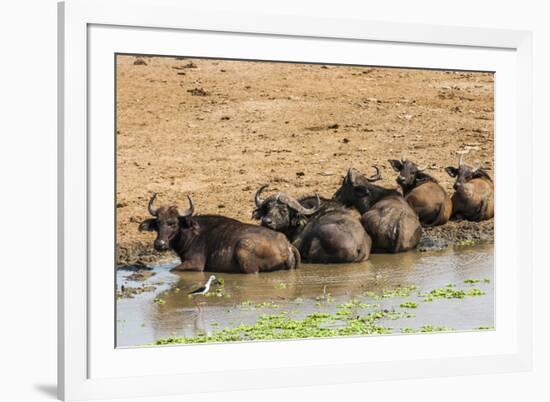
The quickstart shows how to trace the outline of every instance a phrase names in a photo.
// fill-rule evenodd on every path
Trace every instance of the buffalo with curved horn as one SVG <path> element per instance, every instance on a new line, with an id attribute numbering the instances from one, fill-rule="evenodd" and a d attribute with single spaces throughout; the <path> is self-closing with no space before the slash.
<path id="1" fill-rule="evenodd" d="M 461 218 L 472 221 L 480 221 L 490 219 L 494 216 L 494 186 L 493 181 L 486 171 L 478 166 L 473 167 L 463 163 L 463 152 L 460 156 L 457 167 L 450 166 L 445 169 L 449 176 L 456 178 L 455 182 L 453 187 L 455 191 L 451 198 L 452 202 L 452 214 L 453 218 Z"/>
<path id="2" fill-rule="evenodd" d="M 394 170 L 399 173 L 396 181 L 400 186 L 403 192 L 405 199 L 418 215 L 421 223 L 425 226 L 435 226 L 444 224 L 449 220 L 452 210 L 452 202 L 445 190 L 438 182 L 435 178 L 425 172 L 427 165 L 421 167 L 409 160 L 402 157 L 401 160 L 388 160 Z"/>
<path id="3" fill-rule="evenodd" d="M 372 239 L 373 245 L 373 251 L 394 253 L 409 250 L 415 248 L 420 240 L 422 229 L 418 216 L 397 190 L 385 188 L 375 184 L 381 177 L 379 167 L 373 166 L 377 172 L 371 177 L 363 175 L 353 168 L 349 169 L 340 187 L 334 195 L 333 199 L 347 206 L 355 207 L 361 215 L 361 222 Z"/>
<path id="4" fill-rule="evenodd" d="M 182 211 L 176 206 L 163 206 L 156 208 L 153 205 L 157 195 L 155 192 L 148 203 L 148 211 L 153 217 L 142 222 L 139 227 L 140 231 L 154 231 L 158 233 L 153 245 L 157 251 L 173 250 L 180 258 L 181 264 L 172 269 L 178 271 L 199 271 L 241 273 L 252 273 L 297 268 L 300 263 L 300 256 L 298 250 L 288 242 L 285 236 L 266 228 L 240 222 L 233 219 L 217 215 L 200 215 L 194 216 L 194 205 L 192 199 L 188 195 L 189 208 Z"/>
<path id="5" fill-rule="evenodd" d="M 357 262 L 366 260 L 370 254 L 371 242 L 370 238 L 363 228 L 356 215 L 339 203 L 326 199 L 321 199 L 318 194 L 300 199 L 281 193 L 271 195 L 264 200 L 260 195 L 268 185 L 263 185 L 257 191 L 255 195 L 256 208 L 253 213 L 253 218 L 260 220 L 261 225 L 285 234 L 292 243 L 299 251 L 303 260 L 316 263 L 334 263 Z"/>

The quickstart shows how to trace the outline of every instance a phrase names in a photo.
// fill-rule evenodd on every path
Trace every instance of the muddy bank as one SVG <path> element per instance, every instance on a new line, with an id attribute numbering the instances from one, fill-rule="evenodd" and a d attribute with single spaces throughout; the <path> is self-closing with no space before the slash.
<path id="1" fill-rule="evenodd" d="M 494 219 L 481 222 L 459 221 L 451 221 L 444 225 L 435 227 L 423 228 L 423 235 L 418 246 L 418 251 L 427 251 L 443 249 L 452 246 L 466 246 L 489 242 L 494 243 Z"/>
<path id="2" fill-rule="evenodd" d="M 145 268 L 149 265 L 155 263 L 171 261 L 176 259 L 177 255 L 171 251 L 160 253 L 154 250 L 153 245 L 153 240 L 146 242 L 141 242 L 135 241 L 127 243 L 124 245 L 117 244 L 116 251 L 116 263 L 118 268 L 122 268 L 136 270 Z"/>
<path id="3" fill-rule="evenodd" d="M 468 246 L 483 243 L 490 243 L 494 242 L 494 220 L 480 222 L 458 221 L 451 221 L 444 225 L 430 228 L 423 228 L 423 235 L 417 250 L 422 251 L 433 251 L 442 250 L 452 246 Z M 117 263 L 118 267 L 130 268 L 136 270 L 145 269 L 148 265 L 161 262 L 175 261 L 178 258 L 176 254 L 170 251 L 165 253 L 159 253 L 154 250 L 152 245 L 153 237 L 148 243 L 133 242 L 124 247 L 117 246 Z"/>

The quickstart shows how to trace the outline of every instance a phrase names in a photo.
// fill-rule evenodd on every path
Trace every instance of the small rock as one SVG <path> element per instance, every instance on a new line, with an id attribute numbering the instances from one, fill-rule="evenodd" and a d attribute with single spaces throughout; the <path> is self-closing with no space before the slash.
<path id="1" fill-rule="evenodd" d="M 151 270 L 147 270 L 139 269 L 127 277 L 128 280 L 137 281 L 143 281 L 157 274 Z"/>
<path id="2" fill-rule="evenodd" d="M 147 65 L 147 64 L 144 59 L 140 58 L 136 58 L 136 59 L 133 64 L 136 65 Z"/>
<path id="3" fill-rule="evenodd" d="M 193 88 L 186 91 L 189 93 L 193 96 L 206 96 L 210 95 L 209 93 L 202 88 Z"/>

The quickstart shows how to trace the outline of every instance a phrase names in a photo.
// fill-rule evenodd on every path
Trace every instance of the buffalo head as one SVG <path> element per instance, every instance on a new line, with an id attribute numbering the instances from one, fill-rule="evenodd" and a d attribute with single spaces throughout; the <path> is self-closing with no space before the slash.
<path id="1" fill-rule="evenodd" d="M 376 173 L 370 177 L 364 176 L 351 167 L 344 178 L 341 186 L 336 192 L 332 198 L 348 207 L 353 206 L 361 213 L 366 212 L 378 199 L 374 193 L 378 192 L 379 187 L 373 184 L 371 184 L 381 179 L 380 169 L 376 166 L 372 166 L 376 171 Z"/>
<path id="2" fill-rule="evenodd" d="M 176 206 L 163 206 L 156 208 L 153 205 L 158 193 L 154 193 L 151 198 L 148 204 L 148 211 L 153 217 L 142 222 L 139 227 L 139 231 L 157 231 L 157 237 L 154 242 L 154 248 L 158 251 L 166 251 L 170 246 L 170 241 L 183 229 L 190 229 L 196 231 L 198 230 L 198 225 L 191 217 L 194 211 L 194 207 L 192 199 L 188 195 L 189 208 L 182 211 Z"/>
<path id="3" fill-rule="evenodd" d="M 417 179 L 420 174 L 428 167 L 426 166 L 419 167 L 413 162 L 409 160 L 404 160 L 402 156 L 401 160 L 388 160 L 394 170 L 400 174 L 396 179 L 396 182 L 404 189 L 409 189 L 414 187 Z"/>
<path id="4" fill-rule="evenodd" d="M 482 178 L 486 180 L 493 181 L 486 172 L 478 166 L 474 167 L 469 166 L 463 163 L 463 154 L 461 154 L 458 163 L 458 167 L 449 166 L 445 168 L 445 169 L 449 176 L 455 178 L 455 182 L 453 188 L 457 191 L 462 192 L 466 194 L 473 191 L 469 182 L 474 179 L 478 178 Z"/>
<path id="5" fill-rule="evenodd" d="M 310 208 L 304 207 L 297 199 L 282 193 L 271 195 L 264 200 L 260 197 L 262 192 L 268 185 L 263 185 L 257 191 L 255 195 L 255 200 L 256 208 L 253 212 L 252 217 L 261 221 L 261 225 L 277 231 L 283 232 L 292 227 L 299 226 L 307 217 L 312 215 L 319 211 L 321 204 L 319 196 L 316 193 L 316 205 Z"/>

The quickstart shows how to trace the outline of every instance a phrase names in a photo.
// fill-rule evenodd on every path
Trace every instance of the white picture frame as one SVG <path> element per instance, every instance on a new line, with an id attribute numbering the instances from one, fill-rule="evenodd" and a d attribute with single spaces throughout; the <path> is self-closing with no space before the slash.
<path id="1" fill-rule="evenodd" d="M 69 0 L 59 4 L 59 346 L 58 396 L 65 400 L 149 396 L 381 380 L 530 370 L 532 357 L 531 328 L 532 212 L 531 146 L 532 37 L 530 32 L 488 29 L 297 17 L 216 13 L 188 8 L 178 0 Z M 113 112 L 112 56 L 117 52 L 178 55 L 185 43 L 187 56 L 362 64 L 358 54 L 368 53 L 370 64 L 422 68 L 475 69 L 496 71 L 495 143 L 496 147 L 496 258 L 497 330 L 480 333 L 457 333 L 394 337 L 373 337 L 134 349 L 115 349 L 111 302 L 100 296 L 113 290 L 112 271 L 93 268 L 112 258 L 114 238 L 96 230 L 96 217 L 109 213 L 114 187 L 105 182 L 112 174 Z M 212 369 L 208 365 L 179 363 L 224 354 L 228 363 Z M 506 186 L 498 185 L 506 176 Z M 498 220 L 505 213 L 508 220 Z"/>

